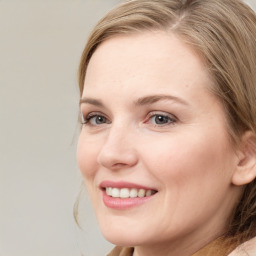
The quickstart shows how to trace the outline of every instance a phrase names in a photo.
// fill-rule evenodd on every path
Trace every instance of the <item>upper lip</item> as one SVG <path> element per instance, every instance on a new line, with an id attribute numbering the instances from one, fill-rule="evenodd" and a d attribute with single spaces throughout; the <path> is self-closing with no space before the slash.
<path id="1" fill-rule="evenodd" d="M 138 189 L 153 190 L 158 191 L 155 188 L 149 187 L 142 185 L 137 184 L 123 181 L 115 182 L 117 181 L 109 181 L 107 180 L 100 183 L 100 188 L 103 189 L 107 187 L 118 188 L 134 188 Z"/>

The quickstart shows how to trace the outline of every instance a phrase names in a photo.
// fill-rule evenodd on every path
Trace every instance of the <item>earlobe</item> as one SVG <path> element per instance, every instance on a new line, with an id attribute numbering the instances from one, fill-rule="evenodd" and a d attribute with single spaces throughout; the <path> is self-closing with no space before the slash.
<path id="1" fill-rule="evenodd" d="M 243 136 L 240 145 L 238 155 L 237 153 L 238 158 L 238 162 L 235 170 L 232 177 L 232 183 L 237 186 L 242 186 L 247 184 L 253 181 L 256 177 L 256 138 L 254 134 L 250 131 L 247 131 Z"/>

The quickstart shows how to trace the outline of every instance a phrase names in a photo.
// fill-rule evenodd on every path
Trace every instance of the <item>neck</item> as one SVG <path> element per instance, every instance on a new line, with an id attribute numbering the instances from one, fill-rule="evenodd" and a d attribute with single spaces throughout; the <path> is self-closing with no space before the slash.
<path id="1" fill-rule="evenodd" d="M 133 256 L 140 256 L 145 255 L 149 256 L 162 255 L 169 256 L 173 255 L 178 256 L 219 256 L 227 255 L 233 250 L 235 246 L 233 246 L 229 243 L 222 237 L 219 237 L 202 248 L 201 249 L 197 249 L 200 248 L 198 243 L 194 243 L 193 246 L 191 246 L 185 247 L 182 251 L 180 246 L 175 246 L 172 248 L 169 247 L 168 250 L 164 251 L 157 246 L 157 247 L 153 245 L 146 248 L 136 247 L 134 251 Z"/>
<path id="2" fill-rule="evenodd" d="M 233 249 L 233 247 L 231 245 L 227 246 L 227 244 L 224 238 L 222 237 L 220 237 L 218 238 L 207 245 L 192 255 L 193 256 L 217 256 L 228 255 Z"/>

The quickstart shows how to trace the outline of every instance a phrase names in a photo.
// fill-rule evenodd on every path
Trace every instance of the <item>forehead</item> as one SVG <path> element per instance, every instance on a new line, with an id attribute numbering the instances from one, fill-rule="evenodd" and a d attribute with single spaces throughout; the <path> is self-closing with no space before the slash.
<path id="1" fill-rule="evenodd" d="M 85 79 L 85 90 L 95 89 L 99 88 L 118 85 L 118 89 L 133 86 L 138 90 L 145 85 L 149 91 L 152 86 L 156 86 L 158 90 L 165 89 L 170 85 L 189 86 L 203 83 L 204 87 L 211 84 L 211 80 L 206 67 L 196 52 L 174 35 L 163 31 L 153 31 L 135 34 L 116 36 L 103 42 L 98 48 L 92 56 L 87 69 L 87 73 Z"/>

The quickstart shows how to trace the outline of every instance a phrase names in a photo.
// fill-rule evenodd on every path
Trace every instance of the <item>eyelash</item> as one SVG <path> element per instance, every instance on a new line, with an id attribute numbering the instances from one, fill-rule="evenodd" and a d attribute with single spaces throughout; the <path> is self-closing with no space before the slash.
<path id="1" fill-rule="evenodd" d="M 171 125 L 175 125 L 173 124 L 177 123 L 177 118 L 173 115 L 167 113 L 155 112 L 151 112 L 146 119 L 147 121 L 147 122 L 151 119 L 155 117 L 156 119 L 156 117 L 160 117 L 164 119 L 166 120 L 164 121 L 168 121 L 168 123 L 160 124 L 154 124 L 155 127 L 159 127 L 159 126 L 161 127 Z"/>
<path id="2" fill-rule="evenodd" d="M 85 117 L 81 114 L 81 123 L 82 125 L 86 125 L 97 126 L 97 124 L 94 124 L 90 123 L 93 118 L 100 117 L 105 119 L 108 120 L 106 116 L 105 118 L 105 116 L 101 114 L 96 112 L 93 112 L 89 114 Z M 111 122 L 106 122 L 109 123 Z"/>
<path id="3" fill-rule="evenodd" d="M 103 124 L 107 124 L 111 123 L 108 119 L 108 118 L 103 115 L 103 114 L 95 112 L 93 112 L 84 117 L 81 113 L 81 123 L 82 125 L 99 126 Z M 145 123 L 149 123 L 152 118 L 161 117 L 167 123 L 159 124 L 158 125 L 155 121 L 154 127 L 162 127 L 170 125 L 175 125 L 177 122 L 177 118 L 173 115 L 167 113 L 155 112 L 150 112 L 146 118 L 146 121 L 142 122 Z M 95 123 L 91 123 L 93 119 L 99 117 L 97 118 L 102 118 L 106 121 L 103 123 L 99 124 Z M 95 122 L 97 122 L 96 120 Z"/>

